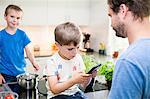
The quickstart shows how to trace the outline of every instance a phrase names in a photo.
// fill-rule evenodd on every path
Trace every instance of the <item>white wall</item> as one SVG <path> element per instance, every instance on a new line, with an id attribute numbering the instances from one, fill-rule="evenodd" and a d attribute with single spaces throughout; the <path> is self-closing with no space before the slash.
<path id="1" fill-rule="evenodd" d="M 107 12 L 107 0 L 91 0 L 90 3 L 91 1 L 90 5 L 91 3 L 90 12 L 90 24 L 91 40 L 91 48 L 94 48 L 95 51 L 98 51 L 99 49 L 99 44 L 100 42 L 104 42 L 106 45 L 107 47 L 108 39 L 108 30 L 109 22 Z"/>
<path id="2" fill-rule="evenodd" d="M 20 6 L 23 10 L 24 14 L 23 16 L 22 25 L 56 25 L 63 22 L 68 21 L 72 21 L 77 23 L 80 25 L 88 25 L 89 23 L 89 5 L 89 0 L 0 0 L 0 12 L 1 10 L 0 16 L 0 20 L 1 18 L 0 24 L 3 25 L 5 24 L 5 21 L 3 20 L 4 12 L 5 8 L 10 4 L 14 4 Z"/>

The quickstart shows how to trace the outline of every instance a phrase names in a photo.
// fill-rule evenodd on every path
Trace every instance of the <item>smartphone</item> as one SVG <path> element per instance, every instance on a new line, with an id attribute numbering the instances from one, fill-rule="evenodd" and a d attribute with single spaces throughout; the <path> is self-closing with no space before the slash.
<path id="1" fill-rule="evenodd" d="M 101 65 L 102 64 L 99 64 L 91 68 L 89 72 L 86 73 L 88 74 L 92 74 L 92 72 L 98 69 Z"/>

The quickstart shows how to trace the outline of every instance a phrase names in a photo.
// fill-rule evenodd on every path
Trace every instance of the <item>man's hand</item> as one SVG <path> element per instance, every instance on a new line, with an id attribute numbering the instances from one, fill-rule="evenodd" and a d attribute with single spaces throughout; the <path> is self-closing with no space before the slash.
<path id="1" fill-rule="evenodd" d="M 0 75 L 0 84 L 5 83 L 5 80 L 1 74 Z"/>

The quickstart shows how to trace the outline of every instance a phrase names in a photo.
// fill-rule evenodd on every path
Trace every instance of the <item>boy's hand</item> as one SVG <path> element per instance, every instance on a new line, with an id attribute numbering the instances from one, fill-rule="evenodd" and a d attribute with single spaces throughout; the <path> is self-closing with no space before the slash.
<path id="1" fill-rule="evenodd" d="M 97 75 L 97 70 L 94 70 L 92 73 L 92 78 L 95 78 Z"/>
<path id="2" fill-rule="evenodd" d="M 0 84 L 5 83 L 5 80 L 1 74 L 0 75 Z"/>
<path id="3" fill-rule="evenodd" d="M 82 72 L 75 72 L 72 76 L 73 82 L 76 84 L 82 84 L 80 83 L 88 82 L 90 78 L 92 75 L 90 74 L 86 74 Z"/>
<path id="4" fill-rule="evenodd" d="M 34 62 L 33 66 L 37 72 L 40 68 L 40 67 L 37 63 Z"/>

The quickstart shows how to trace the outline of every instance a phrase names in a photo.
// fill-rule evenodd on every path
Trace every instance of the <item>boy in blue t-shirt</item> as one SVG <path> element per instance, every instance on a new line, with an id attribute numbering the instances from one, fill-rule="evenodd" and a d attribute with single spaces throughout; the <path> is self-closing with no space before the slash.
<path id="1" fill-rule="evenodd" d="M 20 74 L 25 73 L 25 68 L 26 64 L 24 56 L 24 48 L 25 50 L 25 51 L 35 70 L 37 70 L 39 69 L 39 65 L 36 63 L 32 54 L 30 51 L 29 47 L 28 47 L 30 42 L 31 42 L 29 38 L 28 37 L 25 32 L 17 28 L 21 20 L 23 13 L 23 12 L 21 8 L 15 5 L 10 5 L 6 8 L 4 16 L 7 23 L 7 27 L 4 29 L 0 31 L 0 84 L 10 82 L 15 82 L 17 81 L 16 76 Z M 19 88 L 18 84 L 14 85 L 9 87 L 13 90 L 11 91 L 13 91 L 18 93 L 19 91 L 18 87 Z"/>

